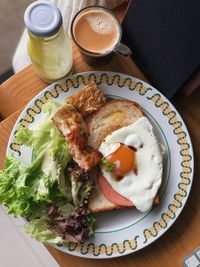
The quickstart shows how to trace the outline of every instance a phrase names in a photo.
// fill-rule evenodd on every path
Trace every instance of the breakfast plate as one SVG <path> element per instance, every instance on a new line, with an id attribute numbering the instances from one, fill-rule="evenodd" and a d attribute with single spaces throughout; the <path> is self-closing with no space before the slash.
<path id="1" fill-rule="evenodd" d="M 86 72 L 70 76 L 49 86 L 36 96 L 27 106 L 21 114 L 14 127 L 9 140 L 7 151 L 7 155 L 13 154 L 15 158 L 26 164 L 31 163 L 32 157 L 32 153 L 31 149 L 20 145 L 16 140 L 15 136 L 19 126 L 28 127 L 40 122 L 44 117 L 42 107 L 49 99 L 53 99 L 59 103 L 64 104 L 64 99 L 76 92 L 90 81 L 94 81 L 103 91 L 108 97 L 123 99 L 128 99 L 139 103 L 144 113 L 149 119 L 153 126 L 154 132 L 158 140 L 162 145 L 164 152 L 163 167 L 164 165 L 163 179 L 159 194 L 161 199 L 159 205 L 154 207 L 148 212 L 142 213 L 133 208 L 109 211 L 95 215 L 96 221 L 95 235 L 83 244 L 77 244 L 70 242 L 60 245 L 51 245 L 58 249 L 67 253 L 77 256 L 89 258 L 108 258 L 122 256 L 136 251 L 152 243 L 170 228 L 181 212 L 185 204 L 190 192 L 193 176 L 193 153 L 192 146 L 186 126 L 177 111 L 169 101 L 161 93 L 151 86 L 144 82 L 131 76 L 119 73 L 109 72 Z"/>

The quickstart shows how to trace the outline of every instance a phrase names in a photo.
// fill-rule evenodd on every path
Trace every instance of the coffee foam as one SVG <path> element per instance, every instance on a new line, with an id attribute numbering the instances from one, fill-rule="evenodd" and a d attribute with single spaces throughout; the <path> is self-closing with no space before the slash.
<path id="1" fill-rule="evenodd" d="M 105 13 L 101 13 L 103 14 L 92 16 L 94 17 L 86 17 L 86 19 L 90 25 L 91 28 L 96 32 L 102 34 L 108 34 L 112 33 L 114 26 L 116 29 L 116 22 L 115 22 L 113 17 L 110 16 Z"/>
<path id="2" fill-rule="evenodd" d="M 73 28 L 75 37 L 78 43 L 84 48 L 90 51 L 94 52 L 103 53 L 106 51 L 112 50 L 114 46 L 115 46 L 119 39 L 120 33 L 120 28 L 117 21 L 112 15 L 105 11 L 97 10 L 90 10 L 78 16 Z"/>

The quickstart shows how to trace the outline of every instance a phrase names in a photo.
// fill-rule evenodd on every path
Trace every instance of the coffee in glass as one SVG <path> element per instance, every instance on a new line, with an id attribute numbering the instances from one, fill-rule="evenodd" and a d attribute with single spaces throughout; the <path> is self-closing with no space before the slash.
<path id="1" fill-rule="evenodd" d="M 104 8 L 97 6 L 92 6 L 83 9 L 76 14 L 72 22 L 71 27 L 71 33 L 73 40 L 78 47 L 83 57 L 86 62 L 91 65 L 99 65 L 107 63 L 112 56 L 114 52 L 120 52 L 120 48 L 122 44 L 120 43 L 122 32 L 121 26 L 119 22 L 112 12 Z M 125 54 L 126 55 L 130 54 L 130 49 L 127 47 Z"/>

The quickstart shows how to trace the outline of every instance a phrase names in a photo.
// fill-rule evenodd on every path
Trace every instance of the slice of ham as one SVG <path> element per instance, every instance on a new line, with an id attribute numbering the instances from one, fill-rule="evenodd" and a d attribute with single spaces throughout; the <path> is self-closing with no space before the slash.
<path id="1" fill-rule="evenodd" d="M 131 207 L 135 205 L 128 199 L 121 195 L 113 189 L 111 185 L 107 182 L 106 178 L 100 173 L 99 178 L 99 185 L 102 192 L 105 197 L 111 202 L 117 205 L 127 207 Z"/>
<path id="2" fill-rule="evenodd" d="M 135 206 L 130 200 L 125 197 L 121 195 L 113 189 L 111 185 L 107 182 L 106 178 L 100 173 L 98 180 L 99 184 L 101 190 L 103 195 L 111 202 L 119 206 L 126 207 L 131 207 Z M 160 197 L 159 194 L 157 194 L 154 199 L 154 205 L 159 205 L 160 201 Z"/>

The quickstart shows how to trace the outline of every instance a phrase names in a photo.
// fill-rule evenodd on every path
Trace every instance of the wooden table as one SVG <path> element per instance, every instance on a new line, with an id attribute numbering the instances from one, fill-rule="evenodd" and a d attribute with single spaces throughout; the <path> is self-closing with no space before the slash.
<path id="1" fill-rule="evenodd" d="M 174 99 L 173 103 L 179 111 L 187 126 L 191 136 L 195 155 L 195 167 L 194 180 L 190 196 L 184 209 L 177 221 L 164 235 L 148 247 L 130 255 L 118 258 L 105 260 L 92 260 L 75 257 L 64 253 L 46 245 L 47 248 L 57 261 L 61 267 L 71 266 L 69 267 L 77 266 L 86 267 L 94 266 L 98 267 L 103 265 L 108 266 L 118 266 L 159 267 L 163 265 L 166 267 L 178 266 L 182 266 L 182 261 L 184 257 L 200 244 L 200 182 L 200 103 L 200 92 L 198 90 L 188 97 L 180 99 L 178 98 Z M 39 79 L 34 72 L 32 66 L 28 67 L 9 79 L 0 86 L 0 113 L 2 120 L 0 123 L 0 167 L 2 167 L 9 136 L 16 120 L 24 107 L 34 96 L 48 85 Z M 92 70 L 109 70 L 121 72 L 132 75 L 143 80 L 147 81 L 144 75 L 130 58 L 126 58 L 116 55 L 108 65 L 100 67 L 91 67 L 83 62 L 76 48 L 74 47 L 74 73 Z M 122 18 L 125 6 L 115 11 L 118 17 Z"/>

